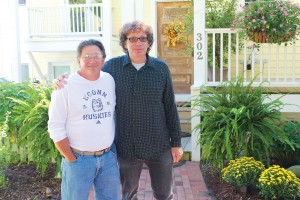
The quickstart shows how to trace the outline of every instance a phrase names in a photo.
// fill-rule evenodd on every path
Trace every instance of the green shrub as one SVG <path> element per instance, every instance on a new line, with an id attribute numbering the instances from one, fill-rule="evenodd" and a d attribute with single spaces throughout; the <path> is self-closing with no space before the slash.
<path id="1" fill-rule="evenodd" d="M 196 110 L 196 116 L 201 116 L 201 122 L 192 130 L 199 135 L 199 143 L 201 147 L 201 157 L 202 161 L 212 164 L 213 166 L 223 168 L 224 162 L 238 158 L 242 156 L 248 156 L 266 162 L 268 166 L 270 162 L 269 157 L 270 148 L 276 140 L 280 141 L 289 145 L 293 148 L 292 144 L 283 132 L 284 119 L 280 111 L 284 105 L 280 100 L 280 98 L 273 100 L 270 99 L 270 95 L 263 90 L 263 82 L 259 85 L 255 87 L 252 86 L 253 80 L 249 83 L 245 84 L 243 78 L 239 78 L 235 81 L 224 82 L 219 86 L 215 88 L 207 86 L 202 87 L 199 95 L 194 98 L 192 109 L 201 108 L 200 110 Z"/>
<path id="2" fill-rule="evenodd" d="M 275 140 L 274 144 L 271 147 L 271 158 L 273 163 L 281 166 L 287 168 L 293 165 L 300 165 L 300 123 L 296 122 L 288 121 L 285 125 L 283 130 L 286 137 L 288 137 L 294 147 L 294 149 L 289 145 L 286 144 L 279 140 Z"/>
<path id="3" fill-rule="evenodd" d="M 300 194 L 300 179 L 296 177 L 294 173 L 287 170 L 277 165 L 274 165 L 263 171 L 259 179 L 258 189 L 259 188 L 260 189 L 260 193 L 264 198 L 271 199 L 282 199 L 280 198 L 287 200 L 292 199 L 290 200 L 295 199 L 296 196 Z"/>
<path id="4" fill-rule="evenodd" d="M 205 0 L 206 6 L 205 16 L 206 28 L 230 28 L 234 19 L 236 14 L 235 9 L 237 5 L 238 0 L 230 0 L 226 1 L 222 0 Z M 229 47 L 234 53 L 236 50 L 235 45 L 236 39 L 236 35 L 231 35 L 231 46 L 228 46 L 229 38 L 227 34 L 214 34 L 215 43 L 213 40 L 213 35 L 208 33 L 207 58 L 208 66 L 213 68 L 213 63 L 215 63 L 216 68 L 220 68 L 221 59 L 223 59 L 224 66 L 227 66 L 228 62 L 228 54 L 227 54 Z M 185 35 L 189 35 L 193 33 L 194 27 L 194 4 L 192 0 L 187 14 L 185 17 L 185 22 L 184 22 L 186 29 Z M 186 48 L 187 48 L 186 52 L 190 53 L 194 51 L 193 43 L 190 41 L 186 41 Z M 221 44 L 223 48 L 223 57 L 221 55 Z M 221 35 L 224 35 L 223 39 L 221 43 Z M 214 48 L 215 51 L 213 51 L 213 46 Z"/>
<path id="5" fill-rule="evenodd" d="M 11 97 L 19 99 L 26 99 L 28 96 L 19 92 L 27 87 L 22 84 L 11 82 L 0 82 L 0 89 L 1 90 L 0 97 L 0 139 L 1 137 L 0 146 L 1 150 L 0 159 L 0 164 L 3 169 L 10 165 L 10 164 L 14 164 L 19 162 L 23 162 L 25 158 L 20 156 L 22 155 L 22 150 L 19 149 L 16 144 L 17 136 L 21 123 L 14 122 L 14 120 L 17 115 L 13 110 L 14 106 L 18 103 L 12 101 Z"/>
<path id="6" fill-rule="evenodd" d="M 56 160 L 57 166 L 57 170 L 59 170 L 60 162 L 61 157 L 58 151 L 57 151 L 53 142 L 49 136 L 47 124 L 48 120 L 48 111 L 51 95 L 51 87 L 45 83 L 35 84 L 25 83 L 26 89 L 19 92 L 29 97 L 22 100 L 21 99 L 11 98 L 16 104 L 12 110 L 18 115 L 14 119 L 15 123 L 21 123 L 18 134 L 17 142 L 18 146 L 26 150 L 29 156 L 29 161 L 34 162 L 39 170 L 44 173 L 52 159 Z"/>
<path id="7" fill-rule="evenodd" d="M 4 149 L 0 148 L 0 188 L 4 187 L 6 184 L 6 178 L 4 172 L 4 168 L 5 170 L 6 165 L 3 154 L 3 150 Z"/>
<path id="8" fill-rule="evenodd" d="M 17 103 L 13 102 L 10 98 L 11 97 L 18 99 L 25 100 L 28 96 L 25 94 L 19 92 L 24 89 L 26 87 L 22 84 L 11 82 L 0 82 L 0 92 L 1 90 L 0 97 L 0 125 L 1 135 L 3 136 L 7 136 L 8 138 L 13 137 L 15 138 L 17 134 L 20 124 L 21 123 L 17 123 L 13 122 L 13 120 L 16 116 L 16 112 L 13 112 L 13 108 Z"/>
<path id="9" fill-rule="evenodd" d="M 252 157 L 243 157 L 233 160 L 231 160 L 228 166 L 221 170 L 223 180 L 235 186 L 256 186 L 258 182 L 259 175 L 266 169 L 261 161 L 257 161 Z"/>
<path id="10" fill-rule="evenodd" d="M 6 187 L 6 178 L 3 172 L 3 169 L 0 168 L 0 188 L 4 187 L 5 185 Z"/>
<path id="11" fill-rule="evenodd" d="M 27 82 L 21 83 L 23 84 L 12 83 L 0 86 L 4 89 L 4 95 L 0 96 L 4 101 L 0 103 L 1 112 L 5 113 L 0 129 L 3 137 L 2 136 L 3 152 L 10 159 L 5 162 L 13 163 L 11 162 L 25 162 L 23 161 L 31 162 L 36 165 L 38 170 L 43 174 L 46 170 L 49 163 L 55 161 L 57 164 L 57 174 L 60 170 L 61 157 L 49 135 L 47 127 L 48 117 L 48 109 L 50 101 L 52 89 L 47 83 L 34 84 Z M 2 108 L 6 106 L 8 108 Z"/>

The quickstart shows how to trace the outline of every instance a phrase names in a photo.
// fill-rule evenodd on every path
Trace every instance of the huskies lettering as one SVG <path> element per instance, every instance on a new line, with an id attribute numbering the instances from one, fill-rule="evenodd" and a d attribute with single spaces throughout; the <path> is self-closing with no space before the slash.
<path id="1" fill-rule="evenodd" d="M 111 112 L 101 112 L 103 113 L 93 114 L 89 114 L 83 115 L 83 120 L 87 120 L 98 119 L 104 118 L 111 117 Z"/>
<path id="2" fill-rule="evenodd" d="M 91 91 L 86 93 L 86 95 L 84 95 L 83 99 L 85 100 L 89 100 L 89 98 L 95 95 L 99 95 L 105 97 L 107 96 L 107 94 L 101 90 L 91 90 Z"/>

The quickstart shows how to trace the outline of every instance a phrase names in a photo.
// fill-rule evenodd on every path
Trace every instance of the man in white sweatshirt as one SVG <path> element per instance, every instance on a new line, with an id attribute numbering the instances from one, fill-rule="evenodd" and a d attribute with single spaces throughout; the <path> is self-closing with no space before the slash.
<path id="1" fill-rule="evenodd" d="M 101 71 L 106 56 L 104 47 L 100 41 L 91 39 L 80 43 L 77 49 L 79 70 L 68 78 L 68 85 L 61 90 L 57 90 L 52 93 L 49 114 L 48 128 L 51 137 L 62 156 L 62 179 L 61 192 L 63 200 L 81 200 L 88 199 L 89 190 L 93 184 L 96 199 L 108 199 L 115 200 L 120 199 L 120 178 L 115 145 L 113 143 L 115 132 L 115 125 L 114 116 L 116 100 L 115 91 L 115 82 L 111 75 Z"/>

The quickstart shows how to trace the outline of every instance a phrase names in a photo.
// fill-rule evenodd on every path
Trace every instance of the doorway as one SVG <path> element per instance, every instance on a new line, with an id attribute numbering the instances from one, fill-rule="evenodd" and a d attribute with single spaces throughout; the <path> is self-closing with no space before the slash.
<path id="1" fill-rule="evenodd" d="M 178 1 L 174 2 L 157 2 L 157 46 L 158 50 L 157 52 L 158 58 L 164 60 L 168 65 L 171 72 L 175 93 L 190 93 L 190 89 L 193 82 L 193 60 L 192 53 L 187 54 L 186 50 L 187 48 L 185 43 L 180 41 L 176 43 L 176 47 L 171 45 L 167 48 L 167 38 L 165 32 L 167 25 L 173 22 L 184 22 L 187 13 L 190 5 L 190 1 Z"/>

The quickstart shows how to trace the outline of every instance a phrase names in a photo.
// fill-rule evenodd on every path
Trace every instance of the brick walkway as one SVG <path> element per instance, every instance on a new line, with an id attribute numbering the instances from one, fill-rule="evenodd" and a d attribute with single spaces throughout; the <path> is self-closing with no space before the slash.
<path id="1" fill-rule="evenodd" d="M 188 161 L 179 167 L 174 167 L 174 182 L 173 186 L 174 200 L 214 200 L 214 198 L 210 195 L 206 186 L 201 172 L 199 166 L 199 162 L 192 162 Z M 148 169 L 143 169 L 141 175 L 140 180 L 140 184 L 138 194 L 138 200 L 155 200 L 151 187 L 151 183 L 149 174 Z M 93 200 L 93 194 L 91 190 L 89 200 Z"/>
<path id="2" fill-rule="evenodd" d="M 174 167 L 174 182 L 173 186 L 174 200 L 213 200 L 213 197 L 209 193 L 204 181 L 202 174 L 200 170 L 198 162 L 190 162 L 190 161 L 179 167 Z M 140 179 L 140 185 L 138 195 L 138 200 L 155 200 L 151 187 L 150 177 L 147 169 L 143 169 Z"/>

